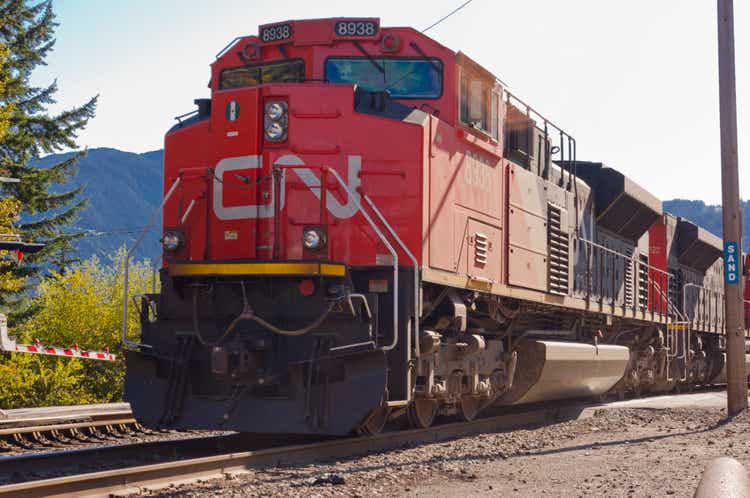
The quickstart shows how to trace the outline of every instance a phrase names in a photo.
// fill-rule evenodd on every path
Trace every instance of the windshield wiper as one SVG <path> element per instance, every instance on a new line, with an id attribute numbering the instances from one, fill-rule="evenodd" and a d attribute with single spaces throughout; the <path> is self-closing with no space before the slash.
<path id="1" fill-rule="evenodd" d="M 429 62 L 433 69 L 440 75 L 442 69 L 437 64 L 433 59 L 429 58 L 425 52 L 421 48 L 417 43 L 412 41 L 409 45 L 425 59 Z"/>
<path id="2" fill-rule="evenodd" d="M 368 60 L 381 74 L 385 75 L 385 69 L 370 55 L 358 41 L 354 41 L 353 44 Z"/>

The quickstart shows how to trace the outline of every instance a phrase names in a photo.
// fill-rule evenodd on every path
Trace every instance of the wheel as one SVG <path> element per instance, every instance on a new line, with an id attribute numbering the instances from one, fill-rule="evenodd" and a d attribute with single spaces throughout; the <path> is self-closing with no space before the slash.
<path id="1" fill-rule="evenodd" d="M 420 398 L 422 399 L 416 399 L 407 405 L 407 414 L 410 426 L 417 429 L 430 427 L 434 421 L 437 411 L 438 405 L 435 400 Z"/>
<path id="2" fill-rule="evenodd" d="M 361 435 L 375 435 L 382 432 L 388 420 L 390 412 L 390 408 L 385 404 L 384 404 L 372 411 L 365 421 L 360 427 L 358 431 Z"/>
<path id="3" fill-rule="evenodd" d="M 461 420 L 469 422 L 475 419 L 479 412 L 481 407 L 481 402 L 479 398 L 472 396 L 468 395 L 464 395 L 461 400 L 459 404 L 459 416 Z"/>

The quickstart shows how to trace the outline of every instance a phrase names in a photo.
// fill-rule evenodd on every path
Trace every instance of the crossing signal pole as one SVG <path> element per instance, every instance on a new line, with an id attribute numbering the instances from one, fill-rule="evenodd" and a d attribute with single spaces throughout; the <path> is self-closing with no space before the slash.
<path id="1" fill-rule="evenodd" d="M 727 406 L 728 415 L 733 416 L 748 408 L 747 381 L 745 361 L 744 307 L 741 271 L 742 262 L 741 254 L 742 220 L 739 201 L 735 68 L 734 45 L 733 0 L 717 0 L 718 14 L 718 33 L 721 157 L 725 288 L 726 365 L 727 369 Z"/>

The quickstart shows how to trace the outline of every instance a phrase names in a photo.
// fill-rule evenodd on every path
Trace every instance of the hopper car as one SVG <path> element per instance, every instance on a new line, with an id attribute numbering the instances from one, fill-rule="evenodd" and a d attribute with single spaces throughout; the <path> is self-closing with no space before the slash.
<path id="1" fill-rule="evenodd" d="M 126 394 L 136 417 L 145 424 L 183 429 L 222 429 L 261 433 L 337 435 L 380 432 L 387 421 L 399 419 L 415 427 L 428 427 L 440 416 L 471 420 L 481 413 L 515 405 L 567 399 L 673 391 L 713 382 L 722 376 L 725 354 L 721 240 L 688 220 L 664 212 L 661 201 L 613 166 L 578 159 L 574 137 L 514 94 L 498 77 L 462 52 L 457 53 L 411 27 L 383 27 L 377 17 L 283 21 L 258 27 L 258 34 L 236 38 L 212 61 L 209 99 L 197 99 L 195 109 L 165 134 L 162 258 L 159 290 L 136 297 L 141 327 L 137 337 L 126 336 Z"/>

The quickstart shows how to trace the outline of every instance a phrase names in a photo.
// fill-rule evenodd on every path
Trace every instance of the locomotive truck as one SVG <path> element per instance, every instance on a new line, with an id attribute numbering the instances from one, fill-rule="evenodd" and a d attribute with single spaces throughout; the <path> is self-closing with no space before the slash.
<path id="1" fill-rule="evenodd" d="M 514 95 L 501 80 L 462 52 L 456 53 L 411 27 L 383 27 L 375 17 L 285 21 L 258 27 L 258 34 L 234 39 L 211 63 L 210 98 L 195 100 L 197 108 L 166 133 L 165 142 L 161 291 L 137 296 L 141 327 L 138 337 L 126 337 L 126 396 L 136 417 L 146 424 L 185 429 L 223 429 L 252 432 L 338 435 L 380 432 L 389 420 L 401 419 L 414 427 L 429 427 L 439 415 L 471 420 L 482 412 L 520 404 L 605 395 L 662 392 L 711 382 L 721 376 L 725 352 L 720 239 L 687 220 L 663 212 L 661 201 L 616 169 L 602 163 L 577 160 L 575 138 Z"/>

